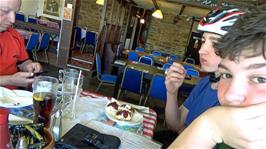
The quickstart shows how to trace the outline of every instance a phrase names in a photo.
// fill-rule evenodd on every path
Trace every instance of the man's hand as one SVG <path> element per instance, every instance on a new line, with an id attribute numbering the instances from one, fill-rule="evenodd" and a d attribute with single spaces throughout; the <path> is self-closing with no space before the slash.
<path id="1" fill-rule="evenodd" d="M 265 103 L 255 105 L 246 107 L 228 107 L 222 106 L 211 109 L 206 112 L 206 118 L 211 124 L 213 128 L 213 139 L 217 142 L 223 141 L 224 142 L 232 147 L 237 148 L 266 148 L 266 103 Z"/>
<path id="2" fill-rule="evenodd" d="M 186 73 L 186 72 L 184 68 L 181 64 L 177 63 L 174 62 L 171 66 L 167 72 L 165 83 L 167 90 L 168 93 L 173 94 L 177 94 L 178 89 L 183 83 Z"/>
<path id="3" fill-rule="evenodd" d="M 30 77 L 34 76 L 33 75 L 33 73 L 29 72 L 18 72 L 10 76 L 9 81 L 10 79 L 10 85 L 18 86 L 22 87 L 26 87 L 30 84 L 33 83 L 34 79 Z"/>
<path id="4" fill-rule="evenodd" d="M 36 73 L 42 71 L 42 65 L 41 67 L 40 63 L 38 63 L 32 62 L 34 63 L 30 63 L 25 66 L 26 71 L 29 72 Z"/>

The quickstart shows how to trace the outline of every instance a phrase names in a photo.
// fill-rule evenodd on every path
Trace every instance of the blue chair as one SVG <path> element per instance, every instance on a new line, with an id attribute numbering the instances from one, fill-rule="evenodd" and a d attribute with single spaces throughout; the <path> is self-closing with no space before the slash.
<path id="1" fill-rule="evenodd" d="M 139 60 L 140 63 L 143 63 L 149 65 L 153 65 L 154 63 L 153 59 L 151 57 L 145 56 L 141 56 Z"/>
<path id="2" fill-rule="evenodd" d="M 101 59 L 99 54 L 97 52 L 96 54 L 96 63 L 97 77 L 100 82 L 98 86 L 95 91 L 98 92 L 99 89 L 102 84 L 109 85 L 114 85 L 116 84 L 117 76 L 109 74 L 104 74 L 102 73 L 101 64 Z"/>
<path id="3" fill-rule="evenodd" d="M 194 66 L 192 66 L 187 64 L 183 64 L 183 66 L 186 70 L 190 69 L 194 69 Z"/>
<path id="4" fill-rule="evenodd" d="M 163 66 L 163 70 L 165 71 L 169 69 L 172 64 L 168 63 L 165 63 Z"/>
<path id="5" fill-rule="evenodd" d="M 161 56 L 162 53 L 159 51 L 153 51 L 151 54 L 154 56 Z"/>
<path id="6" fill-rule="evenodd" d="M 27 51 L 31 52 L 33 57 L 34 62 L 35 61 L 37 60 L 37 56 L 35 55 L 35 51 L 38 47 L 39 39 L 39 33 L 33 33 L 30 37 L 27 43 L 26 47 Z"/>
<path id="7" fill-rule="evenodd" d="M 20 12 L 16 12 L 16 20 L 22 21 L 25 22 L 25 15 L 24 14 Z"/>
<path id="8" fill-rule="evenodd" d="M 28 18 L 28 22 L 30 23 L 37 24 L 37 20 L 36 17 L 29 15 Z"/>
<path id="9" fill-rule="evenodd" d="M 87 31 L 86 33 L 85 42 L 83 47 L 81 51 L 82 53 L 83 51 L 86 46 L 86 45 L 91 46 L 95 49 L 96 43 L 96 36 L 97 36 L 95 32 L 93 32 Z"/>
<path id="10" fill-rule="evenodd" d="M 125 90 L 139 94 L 140 94 L 141 97 L 140 98 L 139 105 L 142 101 L 144 90 L 143 86 L 142 88 L 143 80 L 143 72 L 135 69 L 133 69 L 128 66 L 127 66 L 124 71 L 123 77 L 122 81 L 121 86 L 118 93 L 117 98 L 118 99 L 122 90 Z"/>
<path id="11" fill-rule="evenodd" d="M 166 94 L 165 77 L 165 76 L 159 74 L 155 74 L 152 79 L 148 94 L 145 99 L 144 104 L 145 105 L 147 101 L 149 98 L 149 97 L 160 100 L 161 101 L 165 102 L 167 98 Z"/>
<path id="12" fill-rule="evenodd" d="M 145 51 L 144 48 L 140 47 L 136 47 L 135 50 L 137 52 L 144 52 Z"/>
<path id="13" fill-rule="evenodd" d="M 50 38 L 50 34 L 46 33 L 43 33 L 42 36 L 41 41 L 37 50 L 35 50 L 36 60 L 37 62 L 38 60 L 37 52 L 42 51 L 46 52 L 45 53 L 45 58 L 47 63 L 49 63 L 47 52 L 48 48 L 49 48 Z"/>
<path id="14" fill-rule="evenodd" d="M 82 31 L 81 27 L 76 27 L 75 30 L 75 47 L 81 47 L 82 48 L 84 44 L 84 41 L 82 39 Z"/>
<path id="15" fill-rule="evenodd" d="M 186 58 L 184 62 L 188 63 L 195 64 L 195 60 L 191 58 Z"/>
<path id="16" fill-rule="evenodd" d="M 193 69 L 187 69 L 186 71 L 186 75 L 197 78 L 199 77 L 199 72 L 197 70 Z"/>
<path id="17" fill-rule="evenodd" d="M 132 51 L 131 50 L 128 54 L 128 60 L 133 61 L 138 61 L 138 54 L 136 52 Z"/>

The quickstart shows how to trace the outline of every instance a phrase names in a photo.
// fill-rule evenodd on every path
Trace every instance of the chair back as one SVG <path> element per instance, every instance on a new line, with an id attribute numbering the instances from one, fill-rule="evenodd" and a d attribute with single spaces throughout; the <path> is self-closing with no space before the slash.
<path id="1" fill-rule="evenodd" d="M 44 33 L 43 32 L 42 37 L 38 50 L 47 50 L 49 46 L 50 39 L 50 35 L 48 33 Z"/>
<path id="2" fill-rule="evenodd" d="M 136 47 L 135 50 L 135 51 L 140 52 L 144 52 L 145 51 L 144 48 L 140 47 Z"/>
<path id="3" fill-rule="evenodd" d="M 82 29 L 80 27 L 76 27 L 75 30 L 75 41 L 81 41 L 81 35 Z"/>
<path id="4" fill-rule="evenodd" d="M 131 50 L 128 54 L 128 60 L 134 61 L 138 61 L 138 54 L 136 52 L 132 51 Z"/>
<path id="5" fill-rule="evenodd" d="M 28 18 L 28 22 L 31 23 L 37 24 L 37 19 L 33 16 L 29 15 Z"/>
<path id="6" fill-rule="evenodd" d="M 154 63 L 153 59 L 151 57 L 145 56 L 141 56 L 139 60 L 140 63 L 148 64 L 149 65 L 153 65 Z"/>
<path id="7" fill-rule="evenodd" d="M 186 74 L 192 77 L 198 78 L 199 76 L 199 72 L 197 70 L 193 69 L 187 69 L 186 72 Z"/>
<path id="8" fill-rule="evenodd" d="M 195 60 L 191 58 L 186 58 L 184 62 L 188 63 L 195 64 Z"/>
<path id="9" fill-rule="evenodd" d="M 88 31 L 86 32 L 86 36 L 85 40 L 86 44 L 95 46 L 96 42 L 96 33 Z"/>
<path id="10" fill-rule="evenodd" d="M 122 90 L 126 90 L 136 93 L 140 94 L 143 93 L 142 83 L 143 81 L 143 72 L 138 70 L 133 69 L 127 66 L 124 71 L 124 75 L 123 76 L 121 88 Z"/>
<path id="11" fill-rule="evenodd" d="M 99 53 L 96 53 L 96 66 L 97 76 L 100 81 L 101 79 L 101 72 L 102 74 L 101 69 L 101 59 Z"/>
<path id="12" fill-rule="evenodd" d="M 165 71 L 169 69 L 172 64 L 168 63 L 165 63 L 163 66 L 163 70 Z"/>
<path id="13" fill-rule="evenodd" d="M 149 94 L 148 95 L 153 98 L 158 99 L 162 101 L 166 101 L 167 96 L 166 95 L 165 77 L 165 76 L 159 74 L 155 74 L 152 79 L 149 91 Z"/>
<path id="14" fill-rule="evenodd" d="M 39 38 L 39 33 L 33 33 L 29 39 L 26 46 L 26 49 L 31 52 L 34 50 L 36 50 L 37 46 L 38 46 Z"/>
<path id="15" fill-rule="evenodd" d="M 163 54 L 159 51 L 153 51 L 151 54 L 154 56 L 161 56 Z"/>
<path id="16" fill-rule="evenodd" d="M 16 12 L 16 20 L 22 21 L 25 22 L 25 15 L 24 14 L 20 12 Z"/>
<path id="17" fill-rule="evenodd" d="M 194 69 L 194 66 L 189 65 L 185 64 L 183 64 L 183 66 L 186 70 L 190 69 Z"/>

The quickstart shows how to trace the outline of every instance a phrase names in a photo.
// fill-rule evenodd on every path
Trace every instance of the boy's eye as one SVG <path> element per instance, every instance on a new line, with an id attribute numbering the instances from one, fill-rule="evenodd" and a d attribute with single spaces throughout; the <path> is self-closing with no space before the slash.
<path id="1" fill-rule="evenodd" d="M 266 83 L 266 78 L 262 77 L 256 77 L 252 79 L 255 83 Z"/>
<path id="2" fill-rule="evenodd" d="M 220 76 L 221 79 L 227 79 L 232 77 L 230 74 L 222 73 Z"/>

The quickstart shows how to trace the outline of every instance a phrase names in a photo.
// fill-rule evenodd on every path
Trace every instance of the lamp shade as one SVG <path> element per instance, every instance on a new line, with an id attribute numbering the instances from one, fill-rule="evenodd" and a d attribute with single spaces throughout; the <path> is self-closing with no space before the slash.
<path id="1" fill-rule="evenodd" d="M 96 0 L 96 4 L 103 5 L 104 5 L 104 0 Z"/>
<path id="2" fill-rule="evenodd" d="M 152 14 L 152 16 L 156 18 L 163 19 L 163 15 L 161 10 L 160 9 L 156 9 Z"/>

